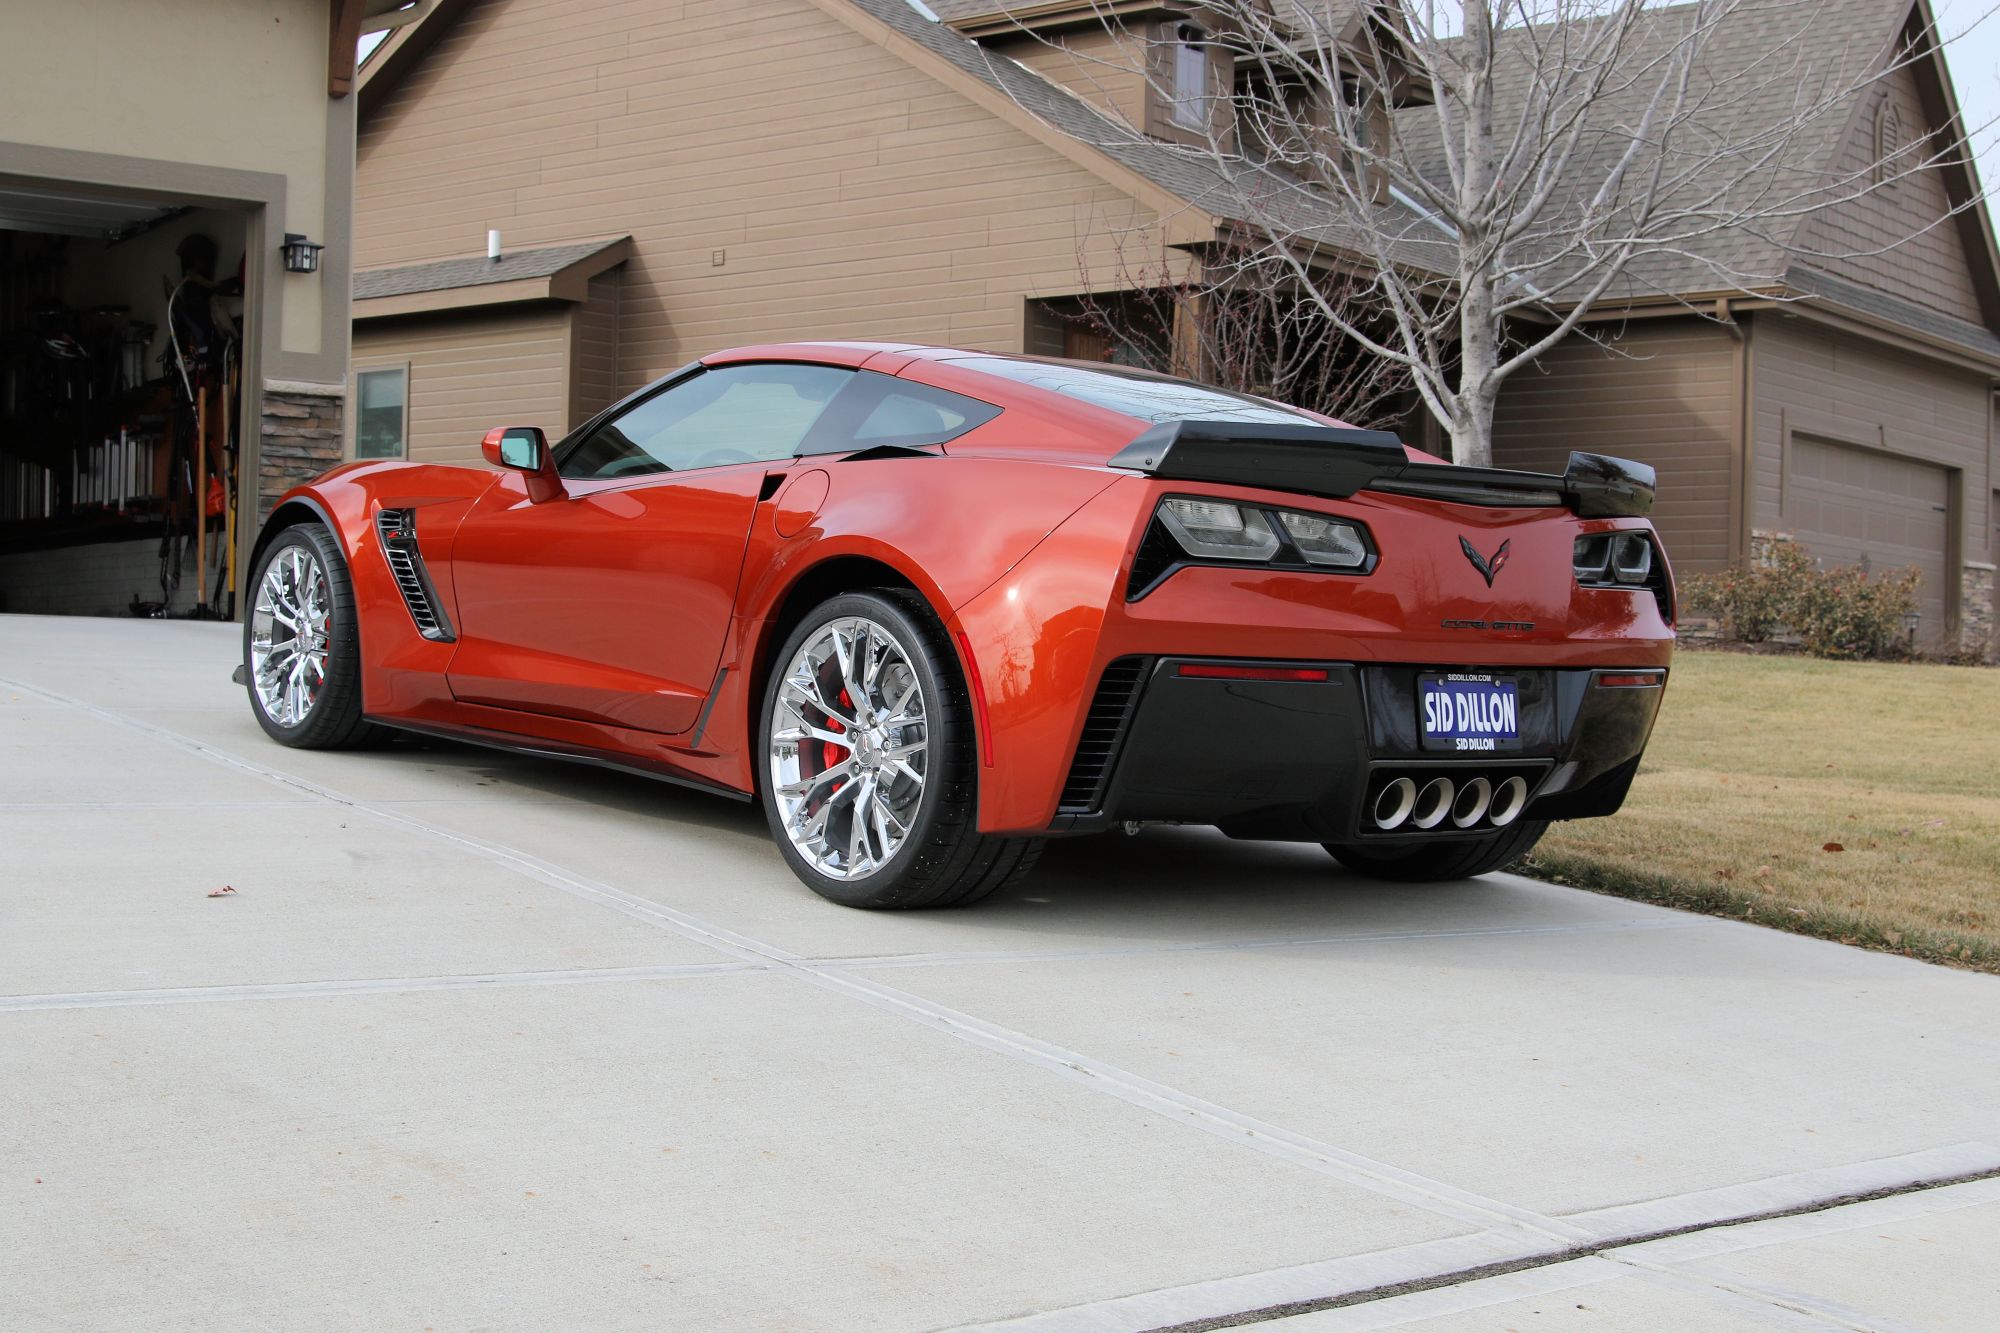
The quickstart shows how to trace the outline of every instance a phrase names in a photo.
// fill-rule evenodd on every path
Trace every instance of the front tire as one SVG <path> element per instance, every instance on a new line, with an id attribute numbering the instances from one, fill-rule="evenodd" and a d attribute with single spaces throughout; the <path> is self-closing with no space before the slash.
<path id="1" fill-rule="evenodd" d="M 1398 882 L 1423 883 L 1457 880 L 1483 875 L 1519 861 L 1529 853 L 1547 829 L 1547 822 L 1521 821 L 1504 830 L 1479 838 L 1457 839 L 1395 847 L 1347 843 L 1322 844 L 1333 857 L 1351 871 L 1374 878 Z"/>
<path id="2" fill-rule="evenodd" d="M 312 521 L 284 529 L 267 546 L 252 576 L 253 595 L 244 620 L 244 679 L 254 716 L 268 735 L 288 747 L 308 749 L 364 749 L 380 742 L 385 732 L 362 717 L 358 615 L 347 567 L 337 541 L 324 526 Z"/>
<path id="3" fill-rule="evenodd" d="M 1040 840 L 983 836 L 976 829 L 977 763 L 975 735 L 967 689 L 943 628 L 920 598 L 897 590 L 879 590 L 838 595 L 810 611 L 781 646 L 765 689 L 758 732 L 765 755 L 759 793 L 772 835 L 795 874 L 812 890 L 835 903 L 868 910 L 966 906 L 1027 873 L 1041 850 Z"/>

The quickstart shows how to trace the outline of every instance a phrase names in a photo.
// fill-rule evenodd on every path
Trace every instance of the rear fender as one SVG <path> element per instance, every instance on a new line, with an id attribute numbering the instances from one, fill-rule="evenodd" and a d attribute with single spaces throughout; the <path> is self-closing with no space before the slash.
<path id="1" fill-rule="evenodd" d="M 978 823 L 981 832 L 1033 832 L 1046 829 L 1055 815 L 1075 744 L 1101 666 L 1103 634 L 1110 607 L 1118 600 L 1130 553 L 1146 514 L 1146 486 L 1132 478 L 1099 494 L 996 582 L 958 609 L 961 651 L 969 650 L 987 714 Z"/>
<path id="2" fill-rule="evenodd" d="M 725 780 L 750 787 L 762 680 L 790 625 L 782 616 L 789 593 L 816 570 L 843 558 L 858 558 L 886 568 L 920 595 L 944 625 L 967 669 L 958 608 L 993 587 L 1073 515 L 1120 480 L 1120 473 L 1010 459 L 957 459 L 920 455 L 794 467 L 794 475 L 754 521 L 727 667 L 699 749 L 730 756 Z M 816 471 L 827 475 L 826 497 L 809 513 L 788 506 L 788 496 Z M 982 809 L 993 777 L 982 783 Z M 985 720 L 976 719 L 986 749 Z"/>

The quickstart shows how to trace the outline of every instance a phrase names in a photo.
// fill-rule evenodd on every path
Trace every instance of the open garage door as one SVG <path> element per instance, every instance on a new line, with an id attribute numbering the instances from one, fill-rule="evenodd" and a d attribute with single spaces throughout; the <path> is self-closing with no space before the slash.
<path id="1" fill-rule="evenodd" d="M 257 333 L 244 298 L 248 214 L 238 209 L 188 207 L 157 199 L 96 194 L 57 183 L 0 182 L 0 612 L 229 617 L 236 601 L 239 479 L 246 460 L 255 470 L 255 422 L 245 426 L 242 349 Z"/>
<path id="2" fill-rule="evenodd" d="M 1931 464 L 1846 445 L 1794 437 L 1787 478 L 1788 524 L 1797 538 L 1826 566 L 1858 564 L 1874 572 L 1915 566 L 1921 572 L 1919 641 L 1935 645 L 1945 631 L 1949 517 L 1949 482 L 1946 470 Z"/>

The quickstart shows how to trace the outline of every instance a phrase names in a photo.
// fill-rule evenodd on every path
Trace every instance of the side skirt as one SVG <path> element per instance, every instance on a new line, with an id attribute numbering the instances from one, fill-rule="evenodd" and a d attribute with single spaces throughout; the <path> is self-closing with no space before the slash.
<path id="1" fill-rule="evenodd" d="M 641 760 L 610 756 L 604 752 L 520 737 L 485 729 L 369 716 L 367 721 L 398 731 L 473 744 L 489 748 L 532 757 L 554 759 L 627 773 L 745 802 L 754 801 L 754 795 Z"/>

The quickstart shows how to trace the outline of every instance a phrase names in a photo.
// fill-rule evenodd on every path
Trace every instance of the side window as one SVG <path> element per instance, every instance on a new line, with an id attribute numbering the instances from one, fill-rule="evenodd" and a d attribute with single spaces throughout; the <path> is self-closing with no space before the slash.
<path id="1" fill-rule="evenodd" d="M 888 446 L 915 447 L 943 444 L 994 419 L 1002 410 L 991 404 L 930 386 L 871 371 L 861 371 L 801 448 L 803 454 L 826 454 Z"/>
<path id="2" fill-rule="evenodd" d="M 561 476 L 576 479 L 607 479 L 752 462 L 770 462 L 790 458 L 839 391 L 852 379 L 855 371 L 797 363 L 763 363 L 710 369 L 647 399 L 599 427 L 567 451 L 558 463 Z"/>

